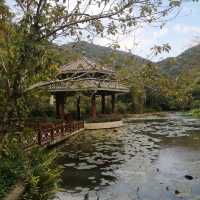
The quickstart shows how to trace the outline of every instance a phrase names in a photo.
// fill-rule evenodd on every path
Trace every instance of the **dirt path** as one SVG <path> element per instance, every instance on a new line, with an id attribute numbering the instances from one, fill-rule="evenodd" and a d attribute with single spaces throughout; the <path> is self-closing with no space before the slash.
<path id="1" fill-rule="evenodd" d="M 18 182 L 13 186 L 8 194 L 3 200 L 18 200 L 23 193 L 25 189 L 24 183 L 20 181 Z"/>

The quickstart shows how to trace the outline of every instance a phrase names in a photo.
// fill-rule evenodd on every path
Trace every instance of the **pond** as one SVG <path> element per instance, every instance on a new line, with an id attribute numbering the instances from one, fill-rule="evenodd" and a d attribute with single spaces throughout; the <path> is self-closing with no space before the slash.
<path id="1" fill-rule="evenodd" d="M 111 130 L 85 131 L 71 138 L 61 147 L 65 155 L 57 162 L 65 167 L 62 178 L 64 191 L 58 193 L 56 199 L 67 200 L 81 200 L 85 199 L 104 200 L 129 200 L 138 199 L 145 200 L 190 199 L 200 199 L 200 120 L 182 116 L 178 114 L 168 114 L 168 118 L 126 123 L 123 128 Z"/>

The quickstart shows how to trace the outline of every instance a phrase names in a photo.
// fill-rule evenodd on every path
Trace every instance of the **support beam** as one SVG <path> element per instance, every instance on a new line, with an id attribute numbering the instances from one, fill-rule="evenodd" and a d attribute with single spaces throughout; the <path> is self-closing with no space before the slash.
<path id="1" fill-rule="evenodd" d="M 52 94 L 50 97 L 49 103 L 50 105 L 54 105 L 54 96 Z"/>
<path id="2" fill-rule="evenodd" d="M 80 120 L 81 119 L 80 106 L 80 96 L 78 96 L 77 99 L 77 120 Z"/>
<path id="3" fill-rule="evenodd" d="M 97 95 L 93 94 L 91 100 L 91 112 L 92 120 L 95 121 L 96 117 L 96 96 Z"/>
<path id="4" fill-rule="evenodd" d="M 116 94 L 112 94 L 111 104 L 112 106 L 112 113 L 115 113 L 115 98 L 116 100 L 115 95 Z"/>
<path id="5" fill-rule="evenodd" d="M 56 112 L 58 117 L 60 118 L 64 118 L 64 104 L 65 98 L 64 97 L 64 93 L 57 93 L 55 94 L 56 104 Z"/>
<path id="6" fill-rule="evenodd" d="M 102 114 L 105 114 L 105 95 L 103 93 L 101 97 L 102 97 L 102 103 L 101 101 L 102 105 Z"/>

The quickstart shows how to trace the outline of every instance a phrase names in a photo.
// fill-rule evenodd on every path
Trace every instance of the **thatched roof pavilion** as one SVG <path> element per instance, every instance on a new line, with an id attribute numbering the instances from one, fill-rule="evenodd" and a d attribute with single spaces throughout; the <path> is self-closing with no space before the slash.
<path id="1" fill-rule="evenodd" d="M 113 96 L 111 101 L 112 105 L 112 112 L 115 112 L 115 94 L 124 93 L 129 92 L 129 89 L 118 81 L 116 77 L 115 71 L 111 68 L 106 66 L 101 65 L 83 56 L 82 58 L 61 67 L 56 77 L 57 80 L 53 81 L 41 88 L 50 92 L 55 95 L 57 115 L 63 118 L 64 114 L 64 108 L 65 96 L 68 96 L 76 94 L 80 94 L 86 95 L 91 97 L 91 113 L 94 120 L 96 117 L 96 96 L 102 96 L 102 113 L 106 112 L 105 111 L 105 96 Z M 80 119 L 80 96 L 77 100 L 77 112 Z"/>

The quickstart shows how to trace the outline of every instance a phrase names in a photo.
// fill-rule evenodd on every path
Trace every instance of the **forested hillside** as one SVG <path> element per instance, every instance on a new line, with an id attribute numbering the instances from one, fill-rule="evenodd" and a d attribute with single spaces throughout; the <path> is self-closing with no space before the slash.
<path id="1" fill-rule="evenodd" d="M 193 70 L 200 70 L 200 44 L 188 49 L 178 56 L 173 58 L 168 58 L 164 60 L 157 63 L 160 66 L 162 73 L 172 76 L 175 76 L 179 74 L 184 71 Z"/>
<path id="2" fill-rule="evenodd" d="M 117 66 L 126 67 L 127 65 L 127 61 L 131 61 L 130 60 L 136 64 L 137 65 L 143 65 L 143 64 L 151 62 L 152 61 L 143 58 L 139 56 L 132 54 L 128 52 L 118 50 L 114 50 L 110 47 L 107 47 L 94 44 L 83 41 L 77 43 L 73 43 L 75 42 L 67 44 L 60 47 L 61 48 L 64 50 L 68 50 L 77 54 L 83 55 L 103 63 L 108 62 L 112 62 L 113 67 L 119 67 Z"/>

